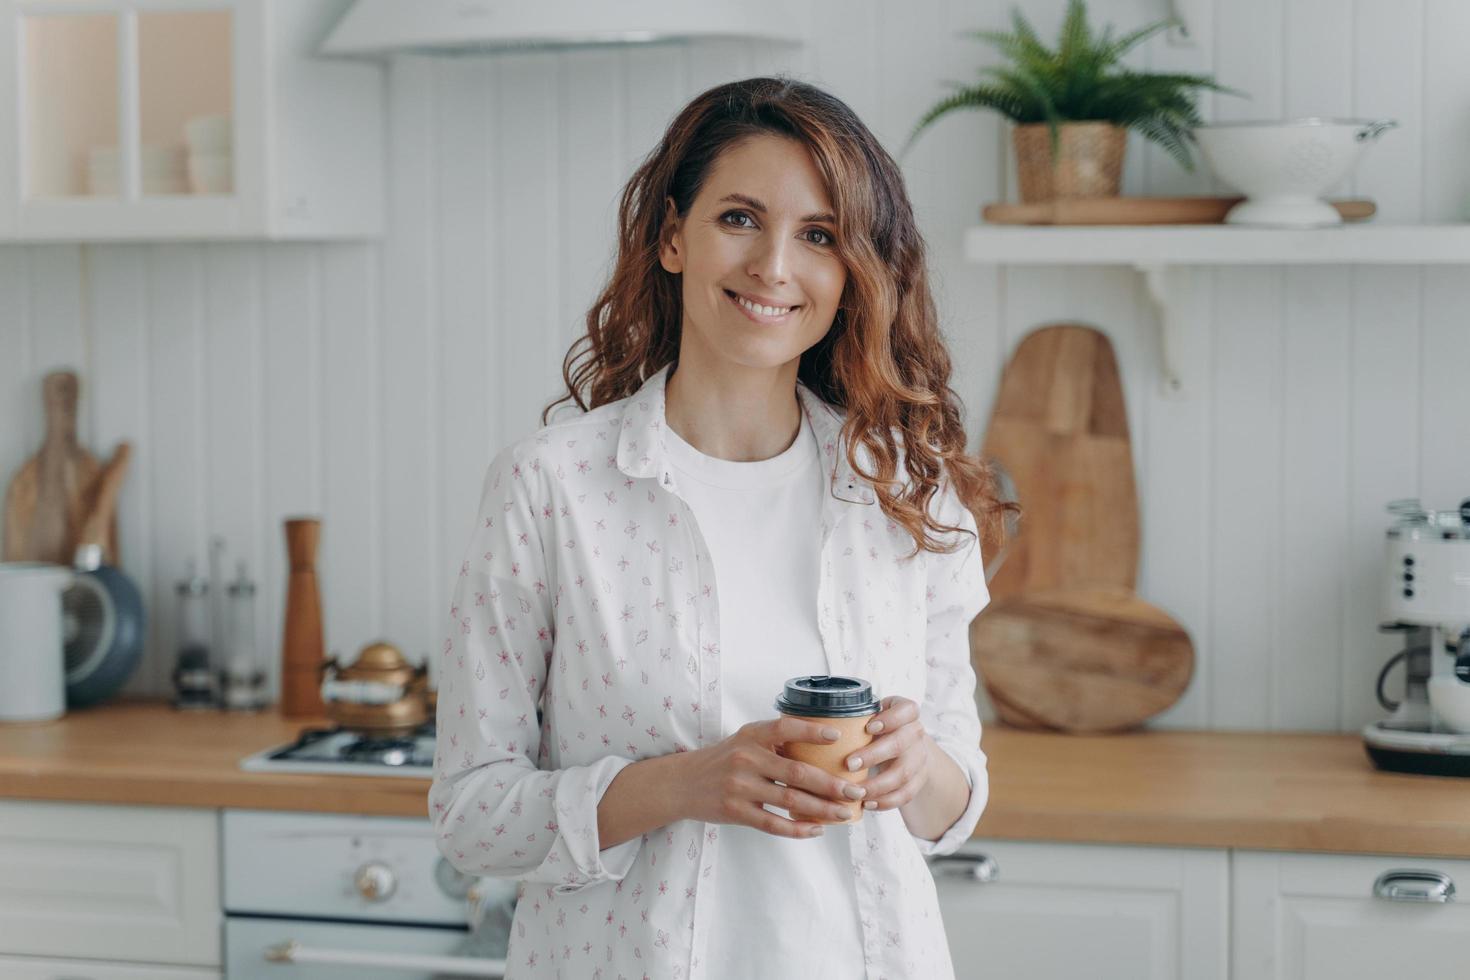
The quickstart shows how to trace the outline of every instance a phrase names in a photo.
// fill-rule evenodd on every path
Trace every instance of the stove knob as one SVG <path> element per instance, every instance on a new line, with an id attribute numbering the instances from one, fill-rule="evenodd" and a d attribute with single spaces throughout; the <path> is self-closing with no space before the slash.
<path id="1" fill-rule="evenodd" d="M 387 899 L 395 890 L 397 882 L 392 870 L 384 864 L 373 862 L 364 865 L 356 872 L 354 881 L 358 892 L 368 901 L 379 901 Z"/>

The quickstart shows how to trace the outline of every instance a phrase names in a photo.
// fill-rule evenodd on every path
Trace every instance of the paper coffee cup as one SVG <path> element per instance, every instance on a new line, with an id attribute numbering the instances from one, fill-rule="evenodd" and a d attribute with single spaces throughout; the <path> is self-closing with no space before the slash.
<path id="1" fill-rule="evenodd" d="M 781 695 L 776 699 L 775 708 L 779 714 L 819 721 L 838 730 L 842 735 L 833 743 L 786 742 L 778 748 L 779 754 L 818 767 L 856 785 L 866 782 L 869 771 L 867 767 L 854 772 L 846 768 L 845 761 L 850 754 L 874 741 L 865 726 L 880 709 L 869 682 L 859 678 L 831 675 L 809 675 L 788 679 Z M 853 814 L 848 820 L 838 820 L 823 816 L 809 816 L 791 810 L 791 818 L 827 824 L 854 824 L 863 818 L 863 801 L 840 800 Z"/>

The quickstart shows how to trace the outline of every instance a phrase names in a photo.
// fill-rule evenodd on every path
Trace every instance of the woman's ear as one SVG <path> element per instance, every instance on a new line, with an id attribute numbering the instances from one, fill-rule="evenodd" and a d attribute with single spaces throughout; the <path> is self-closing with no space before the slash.
<path id="1" fill-rule="evenodd" d="M 660 233 L 660 263 L 664 269 L 672 274 L 683 273 L 683 245 L 677 210 L 672 197 L 667 197 L 664 221 Z"/>

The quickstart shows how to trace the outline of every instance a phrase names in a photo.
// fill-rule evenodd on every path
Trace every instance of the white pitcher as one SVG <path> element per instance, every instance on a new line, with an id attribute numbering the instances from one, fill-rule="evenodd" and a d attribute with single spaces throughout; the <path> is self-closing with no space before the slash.
<path id="1" fill-rule="evenodd" d="M 49 562 L 0 562 L 0 721 L 39 721 L 57 719 L 65 713 L 65 672 L 62 592 L 72 583 L 75 574 L 69 567 Z"/>

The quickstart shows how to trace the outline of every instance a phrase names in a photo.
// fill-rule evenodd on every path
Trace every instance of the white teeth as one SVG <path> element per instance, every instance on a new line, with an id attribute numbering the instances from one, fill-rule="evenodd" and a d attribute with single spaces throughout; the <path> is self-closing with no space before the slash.
<path id="1" fill-rule="evenodd" d="M 753 311 L 766 316 L 775 316 L 782 315 L 794 308 L 779 308 L 754 304 L 737 294 L 735 297 L 740 304 Z"/>

